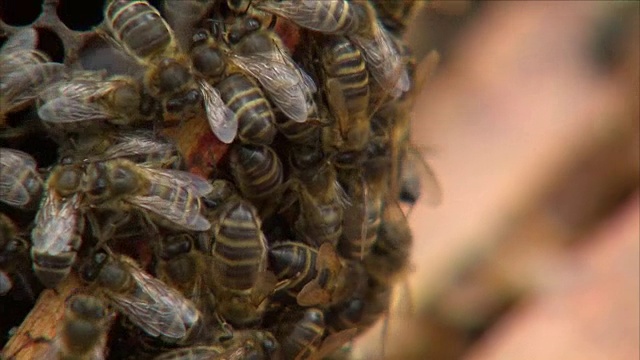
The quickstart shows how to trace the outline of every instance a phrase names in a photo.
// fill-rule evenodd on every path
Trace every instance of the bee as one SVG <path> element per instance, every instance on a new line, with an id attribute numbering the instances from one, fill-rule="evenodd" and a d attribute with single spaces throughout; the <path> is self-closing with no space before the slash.
<path id="1" fill-rule="evenodd" d="M 297 303 L 301 306 L 305 307 L 335 303 L 343 300 L 354 287 L 359 285 L 351 282 L 351 276 L 361 272 L 358 264 L 350 262 L 343 262 L 338 256 L 333 246 L 327 242 L 320 246 L 316 254 L 313 250 L 301 251 L 287 254 L 288 249 L 283 249 L 272 256 L 279 256 L 278 261 L 283 261 L 278 266 L 285 264 L 286 268 L 282 269 L 279 275 L 285 277 L 285 281 L 278 284 L 278 290 L 293 286 L 298 287 L 302 279 L 295 279 L 299 274 L 289 274 L 294 268 L 301 270 L 300 262 L 304 262 L 305 266 L 315 263 L 315 270 L 307 269 L 308 274 L 304 275 L 304 280 L 311 275 L 316 275 L 302 287 L 296 297 Z M 287 275 L 292 278 L 286 279 Z"/>
<path id="2" fill-rule="evenodd" d="M 271 102 L 287 117 L 297 122 L 305 122 L 310 114 L 315 110 L 315 105 L 312 100 L 312 96 L 317 90 L 315 83 L 293 60 L 286 51 L 282 42 L 276 33 L 264 27 L 256 16 L 244 15 L 237 17 L 224 33 L 223 37 L 230 50 L 227 57 L 233 64 L 257 80 L 264 89 Z"/>
<path id="3" fill-rule="evenodd" d="M 89 259 L 81 266 L 79 271 L 81 279 L 99 294 L 105 297 L 112 305 L 132 322 L 150 336 L 156 338 L 160 338 L 168 343 L 184 343 L 199 334 L 202 319 L 201 314 L 194 304 L 177 291 L 143 271 L 133 260 L 125 256 L 111 254 L 103 249 L 98 249 L 90 255 Z"/>
<path id="4" fill-rule="evenodd" d="M 161 238 L 157 246 L 158 261 L 155 267 L 157 278 L 179 290 L 185 297 L 193 302 L 202 313 L 204 321 L 208 323 L 217 318 L 214 312 L 217 304 L 212 289 L 211 281 L 207 276 L 210 272 L 210 264 L 204 253 L 198 250 L 194 237 L 186 233 L 168 235 Z"/>
<path id="5" fill-rule="evenodd" d="M 82 195 L 83 204 L 106 209 L 123 210 L 134 209 L 146 211 L 155 219 L 168 226 L 186 230 L 205 231 L 210 228 L 210 224 L 200 213 L 201 204 L 200 197 L 212 190 L 210 184 L 198 176 L 182 171 L 167 169 L 157 169 L 139 165 L 125 158 L 114 159 L 78 164 L 70 161 L 64 162 L 53 169 L 48 180 L 49 190 L 65 197 L 77 194 Z"/>
<path id="6" fill-rule="evenodd" d="M 234 332 L 234 336 L 231 340 L 215 345 L 200 345 L 174 350 L 158 356 L 153 360 L 228 360 L 245 359 L 266 360 L 279 358 L 280 347 L 275 337 L 269 331 L 255 330 L 243 330 Z"/>
<path id="7" fill-rule="evenodd" d="M 325 97 L 329 108 L 335 120 L 335 125 L 325 128 L 325 143 L 332 146 L 341 153 L 358 152 L 362 151 L 366 148 L 369 137 L 369 79 L 364 60 L 360 51 L 348 38 L 341 36 L 326 36 L 320 43 L 317 52 L 320 57 L 322 68 L 320 72 L 323 79 Z M 338 162 L 335 166 L 358 166 L 348 163 Z"/>
<path id="8" fill-rule="evenodd" d="M 108 312 L 104 303 L 99 299 L 95 297 L 87 295 L 75 295 L 68 301 L 61 327 L 56 338 L 44 357 L 51 360 L 55 359 L 74 360 L 98 360 L 105 359 L 105 355 L 104 351 L 106 344 L 108 330 L 113 318 Z"/>
<path id="9" fill-rule="evenodd" d="M 340 255 L 347 259 L 362 260 L 370 251 L 377 238 L 379 229 L 381 222 L 381 216 L 383 204 L 383 195 L 371 190 L 362 176 L 353 176 L 349 179 L 350 183 L 349 189 L 347 192 L 351 202 L 345 207 L 344 214 L 343 232 L 340 238 L 338 248 Z"/>
<path id="10" fill-rule="evenodd" d="M 0 125 L 4 125 L 6 114 L 24 109 L 33 103 L 39 93 L 49 84 L 65 76 L 65 68 L 63 64 L 52 62 L 48 55 L 36 49 L 37 33 L 33 28 L 26 28 L 17 32 L 11 36 L 0 50 L 0 92 L 2 96 L 0 100 Z"/>
<path id="11" fill-rule="evenodd" d="M 236 326 L 242 327 L 259 321 L 266 305 L 265 299 L 272 291 L 276 282 L 275 276 L 266 270 L 267 266 L 267 244 L 266 239 L 261 229 L 262 225 L 257 209 L 250 203 L 234 193 L 226 198 L 215 198 L 219 194 L 228 195 L 227 191 L 221 192 L 214 190 L 209 198 L 209 203 L 213 205 L 211 217 L 212 227 L 208 248 L 212 257 L 212 277 L 216 291 L 216 296 L 219 302 L 217 310 L 222 317 Z M 229 190 L 230 186 L 223 180 L 217 180 L 214 184 L 214 189 L 221 187 Z"/>
<path id="12" fill-rule="evenodd" d="M 356 291 L 349 299 L 333 306 L 329 310 L 327 314 L 327 324 L 328 330 L 332 333 L 340 333 L 347 330 L 356 330 L 358 334 L 363 332 L 388 312 L 392 298 L 392 286 L 374 281 L 364 281 L 365 287 Z"/>
<path id="13" fill-rule="evenodd" d="M 231 148 L 229 157 L 231 171 L 240 192 L 246 198 L 256 203 L 273 200 L 282 190 L 283 180 L 284 177 L 282 164 L 277 154 L 271 147 L 263 145 L 237 145 Z"/>
<path id="14" fill-rule="evenodd" d="M 68 141 L 62 144 L 58 151 L 62 162 L 79 163 L 89 163 L 122 158 L 127 159 L 145 167 L 158 168 L 178 169 L 182 167 L 183 159 L 176 146 L 172 141 L 155 135 L 153 131 L 143 130 L 130 130 L 126 131 L 103 131 L 97 134 L 91 133 L 76 137 L 69 136 Z"/>
<path id="15" fill-rule="evenodd" d="M 342 232 L 343 212 L 343 207 L 348 203 L 346 195 L 337 180 L 336 172 L 332 163 L 326 160 L 319 149 L 308 147 L 300 147 L 292 153 L 291 160 L 293 171 L 289 187 L 291 196 L 298 205 L 299 209 L 296 213 L 293 227 L 295 232 L 304 242 L 317 247 L 324 243 L 336 245 Z M 289 206 L 285 205 L 285 209 Z"/>
<path id="16" fill-rule="evenodd" d="M 27 210 L 33 210 L 39 203 L 43 188 L 43 182 L 37 170 L 37 165 L 35 160 L 28 154 L 18 150 L 6 148 L 0 148 L 0 201 L 14 207 Z"/>
<path id="17" fill-rule="evenodd" d="M 106 79 L 101 73 L 92 71 L 79 74 L 69 80 L 59 82 L 54 84 L 48 89 L 42 92 L 40 96 L 41 103 L 38 108 L 38 116 L 44 121 L 51 124 L 94 123 L 104 122 L 116 125 L 130 125 L 146 120 L 151 120 L 153 107 L 143 96 L 142 90 L 137 81 L 130 77 L 124 76 L 116 76 Z"/>
<path id="18" fill-rule="evenodd" d="M 204 103 L 205 115 L 213 132 L 223 143 L 231 143 L 236 136 L 237 126 L 233 112 L 226 107 L 216 89 L 195 74 L 188 54 L 179 47 L 172 29 L 165 21 L 157 10 L 146 1 L 112 0 L 106 6 L 104 12 L 107 26 L 115 41 L 132 57 L 148 69 L 145 73 L 143 82 L 145 90 L 153 97 L 161 99 L 165 111 L 170 114 L 176 114 L 180 117 L 192 115 L 200 111 L 200 104 Z"/>
<path id="19" fill-rule="evenodd" d="M 277 132 L 274 115 L 271 109 L 271 105 L 256 82 L 235 66 L 227 55 L 229 51 L 221 40 L 222 32 L 217 22 L 212 21 L 211 35 L 203 29 L 194 34 L 194 45 L 191 51 L 192 60 L 196 69 L 220 91 L 222 100 L 235 113 L 238 124 L 238 136 L 242 142 L 267 145 L 272 142 Z"/>
<path id="20" fill-rule="evenodd" d="M 251 5 L 259 10 L 271 13 L 289 20 L 304 28 L 327 34 L 343 35 L 350 39 L 361 51 L 370 72 L 383 89 L 389 89 L 389 93 L 396 98 L 409 89 L 410 81 L 400 55 L 391 37 L 380 23 L 374 8 L 368 1 L 329 0 L 325 1 L 305 0 L 254 0 Z"/>
<path id="21" fill-rule="evenodd" d="M 31 251 L 34 272 L 42 284 L 49 288 L 55 288 L 69 273 L 76 259 L 77 253 L 81 245 L 81 237 L 84 227 L 84 222 L 79 210 L 80 204 L 79 194 L 73 194 L 68 197 L 63 197 L 54 191 L 48 191 L 36 215 L 34 228 L 31 233 L 32 246 Z"/>
<path id="22" fill-rule="evenodd" d="M 303 287 L 317 277 L 317 272 L 316 263 L 318 254 L 316 249 L 302 243 L 287 241 L 278 243 L 270 247 L 269 252 L 270 268 L 274 271 L 279 282 L 275 288 L 275 292 L 284 291 L 295 297 Z"/>
<path id="23" fill-rule="evenodd" d="M 323 312 L 316 308 L 310 308 L 305 311 L 302 318 L 290 325 L 286 324 L 281 337 L 280 341 L 283 357 L 287 359 L 322 359 L 333 353 L 340 347 L 355 337 L 355 328 L 325 336 L 326 330 L 325 317 Z"/>
<path id="24" fill-rule="evenodd" d="M 397 278 L 407 272 L 409 267 L 409 261 L 413 240 L 412 233 L 405 215 L 397 203 L 389 203 L 384 208 L 377 240 L 371 249 L 370 253 L 364 258 L 363 263 L 366 270 L 370 277 L 379 282 L 385 284 L 393 284 Z"/>
<path id="25" fill-rule="evenodd" d="M 397 36 L 402 36 L 413 19 L 415 14 L 420 10 L 424 4 L 423 2 L 414 0 L 371 0 L 371 2 L 377 11 L 380 21 L 388 31 Z"/>
<path id="26" fill-rule="evenodd" d="M 29 246 L 19 233 L 15 223 L 8 217 L 4 214 L 0 212 L 0 297 L 6 294 L 14 287 L 15 283 L 19 283 L 29 298 L 34 299 L 34 295 L 30 285 L 24 274 L 23 264 L 28 264 L 28 254 Z"/>

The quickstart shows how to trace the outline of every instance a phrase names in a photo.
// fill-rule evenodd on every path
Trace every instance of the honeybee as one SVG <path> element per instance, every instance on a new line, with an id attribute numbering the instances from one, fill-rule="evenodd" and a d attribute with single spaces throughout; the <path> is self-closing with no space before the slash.
<path id="1" fill-rule="evenodd" d="M 410 81 L 400 55 L 391 37 L 377 19 L 377 15 L 371 4 L 367 1 L 328 0 L 324 1 L 306 0 L 254 0 L 251 5 L 259 10 L 265 11 L 287 19 L 302 27 L 327 34 L 345 35 L 361 50 L 371 75 L 375 78 L 382 88 L 389 89 L 389 93 L 396 98 L 409 89 Z"/>
<path id="2" fill-rule="evenodd" d="M 158 337 L 169 343 L 184 343 L 198 335 L 202 324 L 201 314 L 194 304 L 177 291 L 140 269 L 134 261 L 126 256 L 110 254 L 102 249 L 97 249 L 80 268 L 79 272 L 82 280 L 89 284 L 91 288 L 108 299 L 110 303 L 133 323 L 152 337 Z"/>
<path id="3" fill-rule="evenodd" d="M 406 30 L 407 27 L 413 19 L 415 15 L 424 4 L 422 1 L 410 0 L 372 0 L 370 1 L 377 11 L 381 23 L 392 33 L 397 36 L 402 36 Z"/>
<path id="4" fill-rule="evenodd" d="M 235 66 L 227 55 L 229 52 L 225 45 L 220 41 L 222 34 L 217 22 L 212 21 L 211 34 L 202 28 L 194 36 L 194 45 L 191 51 L 192 60 L 196 69 L 220 91 L 222 100 L 236 114 L 238 125 L 238 136 L 242 142 L 267 145 L 272 142 L 276 134 L 274 114 L 271 109 L 271 105 L 256 82 Z"/>
<path id="5" fill-rule="evenodd" d="M 255 330 L 242 330 L 234 332 L 234 338 L 221 344 L 209 345 L 200 345 L 188 347 L 171 351 L 154 358 L 154 360 L 234 360 L 245 359 L 260 360 L 279 359 L 280 346 L 274 336 L 269 331 Z"/>
<path id="6" fill-rule="evenodd" d="M 267 246 L 266 239 L 261 229 L 262 225 L 256 208 L 236 194 L 232 194 L 225 199 L 216 199 L 214 195 L 221 194 L 227 195 L 229 193 L 213 190 L 209 204 L 217 204 L 211 211 L 212 228 L 208 248 L 212 257 L 212 277 L 218 301 L 217 311 L 226 320 L 237 326 L 241 327 L 253 324 L 259 321 L 266 305 L 265 299 L 272 291 L 276 282 L 275 276 L 266 270 L 267 266 Z M 217 180 L 214 184 L 214 188 L 219 187 L 230 188 L 223 180 Z"/>
<path id="7" fill-rule="evenodd" d="M 69 80 L 59 82 L 41 93 L 40 97 L 41 103 L 38 108 L 38 115 L 44 121 L 51 124 L 96 123 L 104 122 L 117 125 L 132 125 L 143 120 L 152 120 L 152 105 L 143 97 L 142 90 L 136 80 L 126 76 L 115 76 L 105 80 L 102 73 L 92 71 L 79 74 Z"/>
<path id="8" fill-rule="evenodd" d="M 280 326 L 281 329 L 279 338 L 281 346 L 283 358 L 288 359 L 313 359 L 317 360 L 322 359 L 331 354 L 355 336 L 355 328 L 325 336 L 326 330 L 325 317 L 323 312 L 316 308 L 310 308 L 305 311 L 300 319 L 290 324 L 286 323 Z"/>
<path id="9" fill-rule="evenodd" d="M 216 300 L 212 290 L 211 280 L 207 276 L 210 271 L 210 264 L 204 254 L 196 248 L 195 238 L 187 233 L 179 233 L 181 234 L 162 236 L 157 246 L 158 262 L 155 267 L 157 278 L 179 290 L 185 297 L 193 302 L 202 313 L 204 320 L 208 323 L 217 319 L 214 313 L 216 306 Z M 211 324 L 212 327 L 219 324 Z"/>
<path id="10" fill-rule="evenodd" d="M 37 165 L 35 160 L 28 154 L 18 150 L 6 148 L 0 148 L 0 201 L 12 206 L 22 209 L 31 210 L 35 208 L 39 203 L 42 192 L 43 182 L 37 170 Z"/>
<path id="11" fill-rule="evenodd" d="M 358 264 L 351 262 L 343 262 L 338 256 L 333 246 L 328 243 L 323 243 L 317 251 L 317 256 L 315 260 L 315 272 L 316 276 L 302 287 L 296 297 L 297 303 L 304 307 L 336 303 L 344 299 L 351 290 L 360 284 L 350 282 L 353 275 L 361 272 Z M 299 255 L 314 257 L 314 251 L 305 252 L 297 254 Z M 288 281 L 279 283 L 279 288 L 286 288 Z M 283 256 L 282 260 L 296 260 L 292 258 L 287 259 Z M 314 258 L 306 259 L 306 262 L 311 262 Z M 279 273 L 283 276 L 288 274 Z"/>
<path id="12" fill-rule="evenodd" d="M 392 286 L 374 281 L 365 281 L 366 287 L 357 291 L 347 300 L 333 306 L 329 310 L 327 314 L 327 326 L 329 331 L 333 333 L 340 333 L 346 330 L 354 329 L 357 333 L 361 333 L 372 325 L 379 319 L 388 312 L 391 303 L 392 293 Z"/>
<path id="13" fill-rule="evenodd" d="M 325 97 L 330 111 L 335 120 L 335 125 L 325 128 L 325 144 L 330 146 L 342 153 L 363 151 L 367 145 L 369 137 L 369 78 L 365 63 L 360 51 L 346 37 L 338 36 L 327 36 L 318 41 L 319 45 L 316 51 L 319 56 L 322 67 L 320 73 L 323 80 Z M 358 166 L 347 163 L 342 166 Z"/>
<path id="14" fill-rule="evenodd" d="M 68 302 L 62 324 L 52 345 L 48 350 L 44 358 L 49 360 L 60 359 L 71 360 L 100 360 L 105 359 L 105 355 L 104 351 L 106 344 L 108 330 L 113 318 L 108 312 L 106 307 L 101 300 L 95 297 L 87 295 L 74 295 Z"/>
<path id="15" fill-rule="evenodd" d="M 370 251 L 377 238 L 379 229 L 381 222 L 381 216 L 383 204 L 383 194 L 377 193 L 371 189 L 362 176 L 353 176 L 349 179 L 350 185 L 347 191 L 351 202 L 344 208 L 344 220 L 343 231 L 339 241 L 338 249 L 340 254 L 347 259 L 362 260 Z"/>
<path id="16" fill-rule="evenodd" d="M 316 263 L 318 254 L 316 249 L 301 243 L 288 241 L 275 244 L 269 248 L 269 252 L 270 268 L 274 271 L 279 282 L 275 288 L 275 292 L 284 291 L 295 297 L 303 287 L 317 277 L 317 272 Z"/>
<path id="17" fill-rule="evenodd" d="M 81 237 L 84 227 L 84 222 L 79 212 L 80 202 L 79 194 L 73 194 L 68 197 L 63 197 L 54 191 L 48 191 L 36 215 L 34 228 L 31 233 L 32 246 L 31 251 L 34 272 L 43 285 L 49 288 L 55 288 L 69 273 L 75 261 L 77 252 L 81 244 Z"/>
<path id="18" fill-rule="evenodd" d="M 29 245 L 20 235 L 17 228 L 12 220 L 4 214 L 0 212 L 0 296 L 4 295 L 14 288 L 14 282 L 18 282 L 22 287 L 26 294 L 32 299 L 34 298 L 32 289 L 24 275 L 23 264 L 28 264 L 28 253 Z"/>
<path id="19" fill-rule="evenodd" d="M 342 232 L 343 208 L 348 202 L 347 197 L 337 180 L 337 176 L 333 164 L 326 160 L 320 150 L 308 147 L 300 147 L 293 152 L 291 161 L 293 169 L 292 178 L 289 182 L 290 197 L 298 204 L 299 211 L 296 212 L 293 228 L 297 235 L 305 242 L 316 247 L 326 242 L 336 246 Z"/>
<path id="20" fill-rule="evenodd" d="M 244 197 L 256 203 L 262 203 L 269 200 L 272 204 L 277 202 L 271 201 L 282 191 L 283 179 L 283 166 L 277 154 L 271 147 L 262 145 L 237 145 L 231 148 L 229 158 L 231 171 L 239 190 Z"/>
<path id="21" fill-rule="evenodd" d="M 33 103 L 39 92 L 52 82 L 65 77 L 65 68 L 63 64 L 51 62 L 50 58 L 44 53 L 36 49 L 37 33 L 33 28 L 26 28 L 17 32 L 11 36 L 0 50 L 0 92 L 2 96 L 0 100 L 0 125 L 4 125 L 5 115 L 25 108 Z"/>
<path id="22" fill-rule="evenodd" d="M 315 83 L 293 60 L 289 55 L 277 34 L 269 29 L 265 28 L 257 17 L 248 15 L 237 16 L 234 21 L 223 35 L 226 43 L 230 49 L 226 57 L 236 66 L 257 80 L 265 90 L 272 103 L 285 115 L 296 122 L 305 122 L 310 114 L 315 110 L 312 96 L 317 90 Z"/>
<path id="23" fill-rule="evenodd" d="M 205 115 L 213 132 L 223 143 L 231 143 L 236 136 L 237 126 L 233 112 L 227 108 L 216 89 L 195 74 L 188 54 L 179 47 L 172 29 L 161 16 L 159 12 L 146 1 L 114 0 L 109 2 L 104 11 L 107 26 L 115 41 L 130 55 L 149 70 L 145 72 L 143 83 L 146 90 L 153 97 L 161 99 L 164 109 L 167 113 L 189 116 L 199 112 L 200 104 L 204 103 Z"/>
<path id="24" fill-rule="evenodd" d="M 83 204 L 104 209 L 125 210 L 133 209 L 147 211 L 155 219 L 169 226 L 194 231 L 207 231 L 211 225 L 200 213 L 200 197 L 211 191 L 211 185 L 201 177 L 182 171 L 167 169 L 157 169 L 139 165 L 125 158 L 116 158 L 108 160 L 85 163 L 64 162 L 53 169 L 48 180 L 49 191 L 65 197 L 75 194 L 81 195 Z"/>
<path id="25" fill-rule="evenodd" d="M 400 276 L 406 273 L 409 267 L 409 261 L 413 240 L 412 233 L 405 215 L 397 203 L 387 203 L 384 209 L 378 237 L 369 254 L 364 258 L 363 263 L 366 270 L 370 277 L 379 282 L 385 284 L 392 284 Z"/>

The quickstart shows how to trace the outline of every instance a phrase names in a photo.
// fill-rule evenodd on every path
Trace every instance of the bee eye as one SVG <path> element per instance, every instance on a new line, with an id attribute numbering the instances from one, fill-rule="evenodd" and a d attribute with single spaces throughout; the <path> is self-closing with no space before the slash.
<path id="1" fill-rule="evenodd" d="M 194 90 L 191 90 L 185 95 L 184 99 L 187 104 L 193 105 L 198 104 L 201 98 L 201 94 L 198 90 L 192 89 Z"/>
<path id="2" fill-rule="evenodd" d="M 237 32 L 234 31 L 234 32 L 229 33 L 228 38 L 229 42 L 233 44 L 237 44 L 241 39 L 241 35 Z"/>
<path id="3" fill-rule="evenodd" d="M 253 18 L 251 18 L 247 20 L 246 26 L 249 32 L 250 31 L 254 31 L 260 28 L 260 23 L 257 19 Z"/>
<path id="4" fill-rule="evenodd" d="M 202 29 L 200 29 L 193 35 L 192 40 L 193 45 L 200 45 L 200 44 L 205 42 L 208 38 L 208 34 L 206 30 Z"/>

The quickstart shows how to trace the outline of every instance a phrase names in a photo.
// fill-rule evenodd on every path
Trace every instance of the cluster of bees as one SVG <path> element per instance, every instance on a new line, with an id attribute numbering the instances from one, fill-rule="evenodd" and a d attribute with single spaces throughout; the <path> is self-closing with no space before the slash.
<path id="1" fill-rule="evenodd" d="M 399 202 L 415 203 L 421 191 L 409 142 L 409 113 L 421 82 L 416 80 L 417 65 L 401 37 L 416 2 L 375 0 L 166 0 L 159 10 L 144 0 L 112 0 L 104 5 L 104 23 L 95 30 L 118 52 L 139 65 L 132 74 L 109 74 L 54 62 L 37 48 L 38 34 L 30 27 L 14 32 L 0 50 L 1 108 L 0 139 L 4 144 L 28 131 L 5 120 L 13 113 L 33 108 L 47 137 L 56 142 L 57 160 L 49 166 L 39 167 L 35 155 L 10 147 L 0 148 L 0 295 L 10 296 L 17 291 L 35 293 L 32 276 L 47 288 L 57 288 L 71 273 L 85 284 L 81 292 L 70 297 L 58 333 L 50 342 L 47 359 L 151 358 L 158 359 L 300 359 L 329 357 L 384 315 L 389 307 L 392 287 L 408 266 L 412 236 Z M 194 174 L 179 144 L 163 131 L 172 127 L 187 127 L 196 119 L 205 120 L 217 143 L 227 144 L 212 173 Z M 193 133 L 194 142 L 204 134 Z"/>

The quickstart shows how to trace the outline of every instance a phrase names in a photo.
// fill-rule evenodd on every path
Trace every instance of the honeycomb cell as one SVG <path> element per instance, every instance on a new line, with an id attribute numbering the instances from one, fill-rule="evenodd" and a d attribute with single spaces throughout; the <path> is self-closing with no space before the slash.
<path id="1" fill-rule="evenodd" d="M 48 29 L 44 28 L 35 28 L 38 33 L 38 44 L 37 48 L 42 51 L 49 55 L 52 61 L 62 63 L 64 60 L 65 52 L 64 45 L 60 37 L 54 32 Z"/>
<path id="2" fill-rule="evenodd" d="M 105 0 L 96 0 L 92 1 L 80 0 L 60 0 L 56 10 L 59 18 L 69 29 L 77 31 L 86 31 L 90 30 L 101 23 L 103 19 L 103 11 Z"/>
<path id="3" fill-rule="evenodd" d="M 42 7 L 44 0 L 0 0 L 0 19 L 9 25 L 18 26 L 23 26 L 32 24 L 40 15 L 42 11 Z"/>

